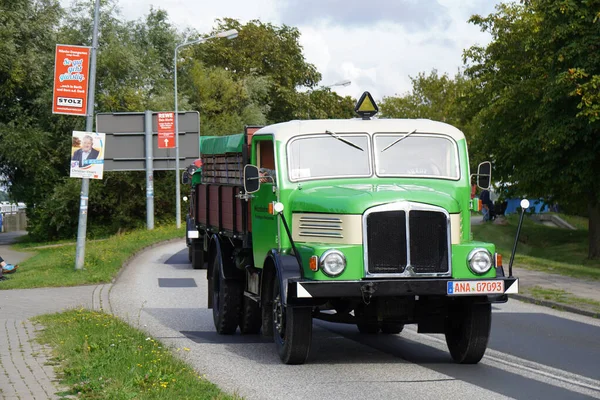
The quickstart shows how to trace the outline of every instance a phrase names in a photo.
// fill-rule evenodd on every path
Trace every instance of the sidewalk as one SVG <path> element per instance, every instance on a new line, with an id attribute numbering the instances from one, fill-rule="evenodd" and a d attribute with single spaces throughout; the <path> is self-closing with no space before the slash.
<path id="1" fill-rule="evenodd" d="M 83 307 L 111 313 L 110 296 L 111 283 L 76 287 L 0 290 L 0 399 L 32 399 L 41 400 L 62 398 L 54 394 L 65 389 L 60 387 L 53 367 L 49 365 L 50 357 L 50 349 L 41 346 L 34 341 L 38 328 L 27 319 L 37 315 L 57 312 L 71 308 Z M 600 317 L 600 314 L 590 311 L 590 308 L 578 303 L 559 303 L 548 300 L 540 301 L 529 293 L 535 287 L 554 290 L 563 290 L 576 296 L 600 303 L 600 281 L 588 281 L 514 267 L 513 274 L 520 278 L 520 295 L 510 295 L 514 299 L 528 301 L 585 315 Z M 0 254 L 10 262 L 17 263 L 32 255 L 8 250 L 10 240 L 0 233 Z M 18 279 L 18 271 L 10 278 Z"/>

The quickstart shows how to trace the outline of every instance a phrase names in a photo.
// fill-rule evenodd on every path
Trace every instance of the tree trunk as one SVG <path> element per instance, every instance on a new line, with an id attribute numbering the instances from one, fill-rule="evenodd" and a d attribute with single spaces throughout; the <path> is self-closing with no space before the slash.
<path id="1" fill-rule="evenodd" d="M 600 259 L 600 204 L 594 196 L 590 200 L 588 204 L 589 230 L 589 246 L 588 257 L 591 259 Z"/>

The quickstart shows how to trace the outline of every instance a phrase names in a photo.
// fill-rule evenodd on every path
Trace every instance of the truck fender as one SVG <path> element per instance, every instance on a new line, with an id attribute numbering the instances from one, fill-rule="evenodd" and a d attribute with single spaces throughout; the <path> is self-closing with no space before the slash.
<path id="1" fill-rule="evenodd" d="M 261 277 L 261 295 L 271 293 L 271 289 L 272 279 L 274 278 L 275 272 L 280 284 L 283 305 L 287 305 L 287 295 L 288 281 L 291 279 L 301 279 L 302 275 L 301 267 L 298 262 L 297 257 L 279 253 L 277 249 L 272 249 L 267 255 Z M 264 303 L 265 301 L 270 302 L 270 299 L 262 299 Z"/>
<path id="2" fill-rule="evenodd" d="M 218 235 L 214 234 L 210 237 L 209 244 L 209 261 L 207 271 L 207 279 L 212 275 L 215 256 L 218 259 L 221 265 L 221 274 L 223 279 L 228 280 L 244 280 L 244 271 L 237 269 L 233 263 L 232 264 L 231 255 L 232 249 L 229 243 L 221 241 Z"/>

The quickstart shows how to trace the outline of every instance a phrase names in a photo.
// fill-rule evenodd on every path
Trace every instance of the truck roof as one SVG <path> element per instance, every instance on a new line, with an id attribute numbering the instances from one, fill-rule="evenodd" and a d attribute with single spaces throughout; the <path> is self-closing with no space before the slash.
<path id="1" fill-rule="evenodd" d="M 458 141 L 465 138 L 463 133 L 458 129 L 446 123 L 434 121 L 426 119 L 379 119 L 365 120 L 357 118 L 350 119 L 297 120 L 275 124 L 264 127 L 257 131 L 254 135 L 274 135 L 275 140 L 286 141 L 292 137 L 299 135 L 325 133 L 325 129 L 337 133 L 366 133 L 370 134 L 379 133 L 405 133 L 410 132 L 416 129 L 418 133 L 424 133 L 441 134 L 449 136 Z"/>

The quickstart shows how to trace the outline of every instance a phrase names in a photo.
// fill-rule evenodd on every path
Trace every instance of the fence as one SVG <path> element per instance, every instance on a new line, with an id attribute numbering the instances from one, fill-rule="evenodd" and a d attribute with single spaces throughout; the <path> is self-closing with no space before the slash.
<path id="1" fill-rule="evenodd" d="M 25 210 L 21 210 L 16 212 L 10 213 L 1 213 L 1 231 L 4 232 L 22 231 L 27 229 L 27 220 Z"/>

